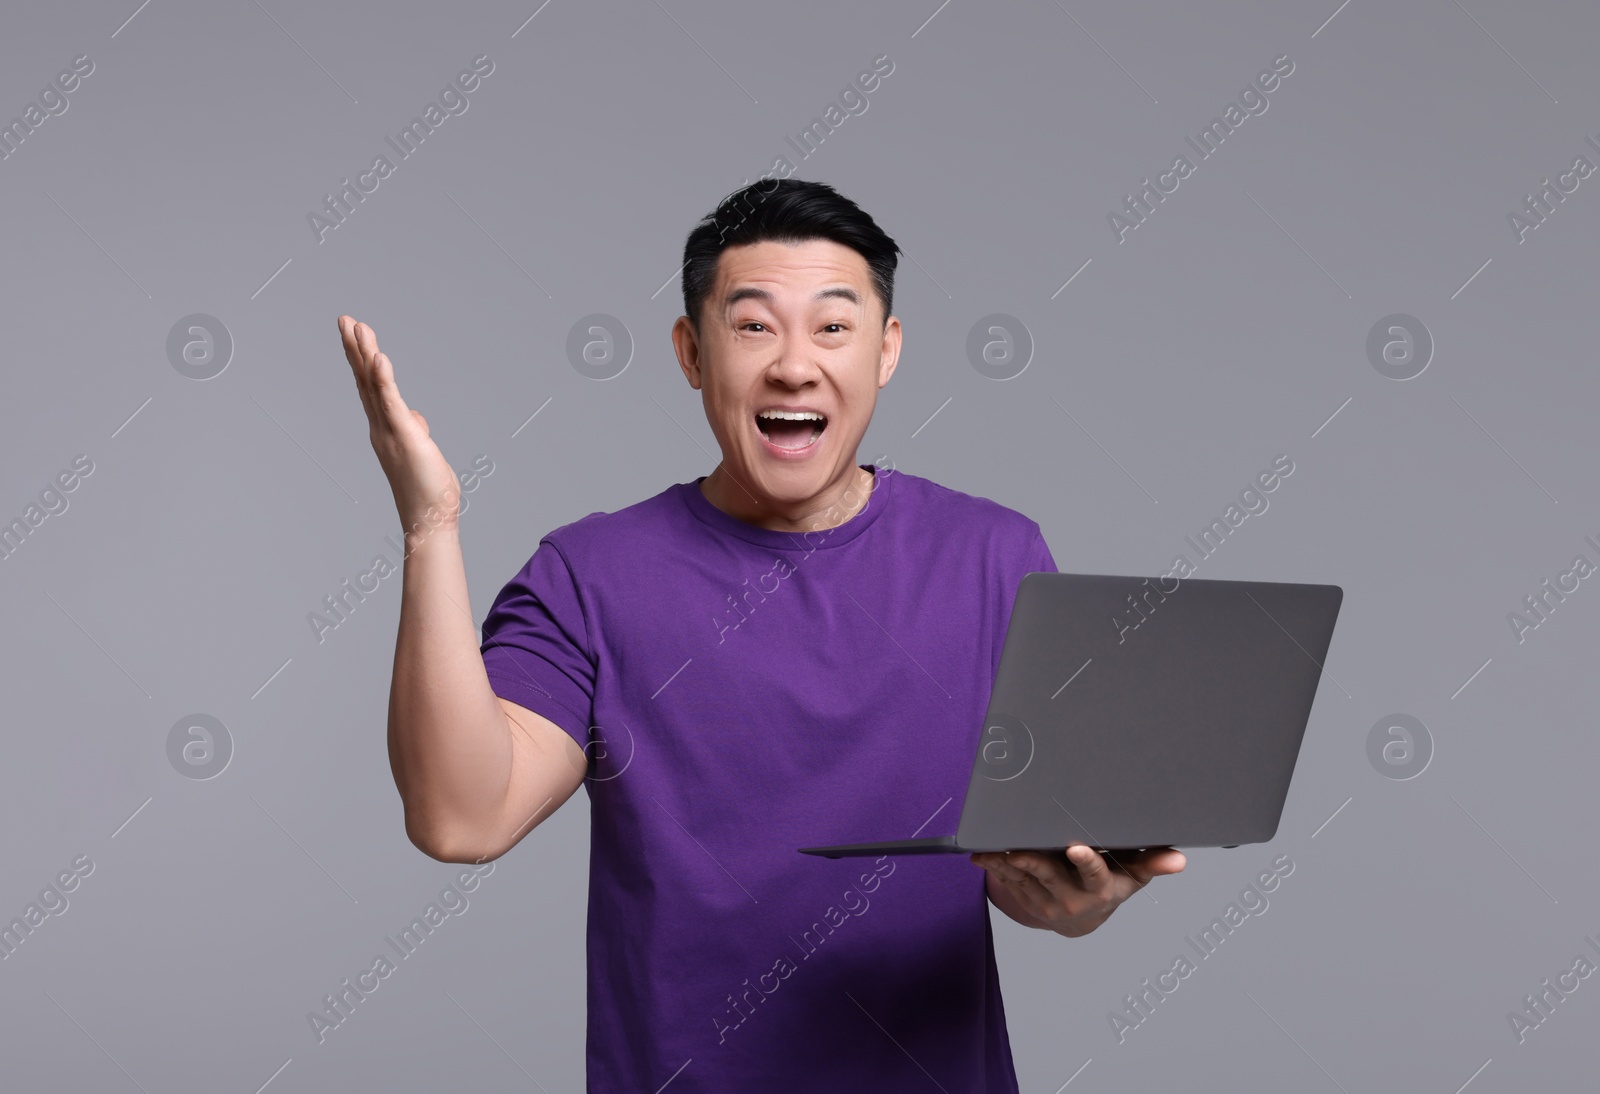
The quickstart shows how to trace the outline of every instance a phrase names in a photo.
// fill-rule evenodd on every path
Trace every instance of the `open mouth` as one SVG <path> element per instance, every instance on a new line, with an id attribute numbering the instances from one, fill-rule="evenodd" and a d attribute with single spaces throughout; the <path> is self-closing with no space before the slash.
<path id="1" fill-rule="evenodd" d="M 820 438 L 827 425 L 827 418 L 815 412 L 762 411 L 755 416 L 756 426 L 766 440 L 776 448 L 795 451 L 807 448 Z"/>

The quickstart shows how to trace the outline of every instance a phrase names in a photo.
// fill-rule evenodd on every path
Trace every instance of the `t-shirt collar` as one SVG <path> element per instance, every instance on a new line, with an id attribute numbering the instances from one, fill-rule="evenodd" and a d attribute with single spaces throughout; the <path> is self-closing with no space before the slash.
<path id="1" fill-rule="evenodd" d="M 892 498 L 891 480 L 895 477 L 893 472 L 886 473 L 871 464 L 859 466 L 873 474 L 872 489 L 864 506 L 845 522 L 832 528 L 820 528 L 813 531 L 782 531 L 764 528 L 736 518 L 713 505 L 702 493 L 699 485 L 705 476 L 677 485 L 680 495 L 693 515 L 719 533 L 728 534 L 765 548 L 807 551 L 831 548 L 849 542 L 864 532 L 887 508 Z"/>

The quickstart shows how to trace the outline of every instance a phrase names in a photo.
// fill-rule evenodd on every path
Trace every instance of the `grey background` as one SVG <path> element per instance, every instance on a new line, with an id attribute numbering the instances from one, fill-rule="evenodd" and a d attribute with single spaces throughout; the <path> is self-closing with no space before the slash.
<path id="1" fill-rule="evenodd" d="M 1082 940 L 995 923 L 1011 1035 L 1023 1089 L 1569 1090 L 1591 1075 L 1600 980 L 1587 980 L 1519 1044 L 1506 1015 L 1600 938 L 1595 832 L 1594 666 L 1600 598 L 1591 578 L 1520 644 L 1505 617 L 1597 539 L 1593 274 L 1600 178 L 1590 178 L 1519 244 L 1506 216 L 1600 137 L 1599 9 L 1574 3 L 975 3 L 326 5 L 274 0 L 223 5 L 156 1 L 7 9 L 0 45 L 0 120 L 15 115 L 81 53 L 96 65 L 76 94 L 1 165 L 5 355 L 0 514 L 9 523 L 80 453 L 95 469 L 0 567 L 5 693 L 0 922 L 16 917 L 79 854 L 95 869 L 0 968 L 7 1087 L 22 1090 L 582 1089 L 587 803 L 582 793 L 522 841 L 427 943 L 319 1045 L 305 1019 L 459 872 L 410 847 L 386 761 L 385 710 L 400 591 L 394 576 L 319 644 L 306 617 L 400 531 L 334 327 L 341 311 L 371 322 L 453 466 L 494 460 L 462 519 L 475 618 L 551 528 L 710 472 L 716 444 L 670 350 L 683 236 L 720 197 L 789 155 L 799 177 L 830 181 L 864 206 L 905 249 L 895 300 L 906 346 L 860 452 L 1037 518 L 1063 570 L 1154 574 L 1280 453 L 1296 470 L 1199 570 L 1199 576 L 1336 582 L 1346 598 L 1281 828 L 1272 844 L 1196 852 Z M 319 245 L 305 217 L 480 53 L 497 66 L 472 99 Z M 1282 854 L 1296 869 L 1236 933 L 1120 1044 L 1106 1018 Z M 1282 54 L 1295 72 L 1120 245 L 1106 217 Z M 568 329 L 592 311 L 618 317 L 637 345 L 628 369 L 600 383 L 565 359 Z M 227 370 L 205 382 L 179 375 L 164 349 L 174 323 L 193 312 L 217 317 L 235 341 Z M 1414 380 L 1386 379 L 1366 357 L 1368 330 L 1393 312 L 1425 323 L 1437 350 Z M 967 360 L 968 330 L 990 312 L 1015 317 L 1036 343 L 1027 371 L 996 382 Z M 167 756 L 168 731 L 193 712 L 220 719 L 235 751 L 215 778 L 187 779 Z M 1400 781 L 1368 759 L 1369 731 L 1400 712 L 1425 724 L 1435 752 L 1422 774 Z M 805 160 L 785 144 L 882 53 L 895 72 Z"/>

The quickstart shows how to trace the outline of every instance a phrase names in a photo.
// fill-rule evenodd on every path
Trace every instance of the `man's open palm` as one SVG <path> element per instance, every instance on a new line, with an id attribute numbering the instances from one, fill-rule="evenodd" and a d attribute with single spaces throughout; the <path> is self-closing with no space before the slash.
<path id="1" fill-rule="evenodd" d="M 408 407 L 400 396 L 389 357 L 380 351 L 374 330 L 347 314 L 337 319 L 344 347 L 369 422 L 371 443 L 392 489 L 401 520 L 408 531 L 434 510 L 428 526 L 454 522 L 459 512 L 459 480 L 435 442 L 421 413 Z"/>

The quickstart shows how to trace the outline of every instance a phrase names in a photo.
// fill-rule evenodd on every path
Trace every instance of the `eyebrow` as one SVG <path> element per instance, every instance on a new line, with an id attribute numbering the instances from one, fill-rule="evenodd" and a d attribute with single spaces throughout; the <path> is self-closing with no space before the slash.
<path id="1" fill-rule="evenodd" d="M 725 300 L 724 307 L 730 309 L 738 303 L 746 299 L 755 299 L 770 306 L 774 298 L 770 291 L 754 286 L 744 286 L 730 292 Z M 862 306 L 861 298 L 855 290 L 847 286 L 837 286 L 818 290 L 812 297 L 813 301 L 820 301 L 833 298 L 843 299 L 858 307 Z"/>

